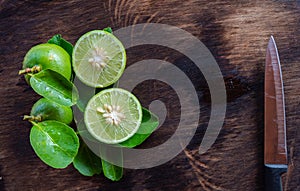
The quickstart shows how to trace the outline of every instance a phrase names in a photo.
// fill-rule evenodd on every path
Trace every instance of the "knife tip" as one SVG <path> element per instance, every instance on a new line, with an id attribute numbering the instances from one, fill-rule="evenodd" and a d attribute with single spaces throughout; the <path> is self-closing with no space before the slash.
<path id="1" fill-rule="evenodd" d="M 276 47 L 275 39 L 273 35 L 270 36 L 269 45 L 272 45 Z"/>

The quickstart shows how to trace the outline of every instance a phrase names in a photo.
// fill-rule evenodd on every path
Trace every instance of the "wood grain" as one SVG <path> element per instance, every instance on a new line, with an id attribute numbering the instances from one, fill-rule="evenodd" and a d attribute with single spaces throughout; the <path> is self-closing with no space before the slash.
<path id="1" fill-rule="evenodd" d="M 286 103 L 287 139 L 289 155 L 289 167 L 284 187 L 289 191 L 300 190 L 300 136 L 298 128 L 300 121 L 300 99 L 299 94 L 300 80 L 300 6 L 299 1 L 280 0 L 276 1 L 220 1 L 192 0 L 182 1 L 134 0 L 78 1 L 74 0 L 66 1 L 32 0 L 18 1 L 1 0 L 0 5 L 0 58 L 1 62 L 0 75 L 0 99 L 2 103 L 0 109 L 0 190 L 200 190 L 263 190 L 263 84 L 265 51 L 270 34 L 275 36 L 282 64 Z M 195 86 L 201 106 L 200 122 L 196 133 L 189 146 L 175 158 L 163 165 L 149 169 L 137 170 L 126 169 L 123 179 L 119 182 L 112 182 L 101 176 L 83 177 L 71 166 L 63 170 L 53 169 L 42 163 L 34 153 L 29 143 L 30 124 L 22 121 L 22 115 L 29 113 L 32 105 L 39 98 L 26 83 L 23 77 L 17 75 L 25 54 L 33 45 L 44 42 L 55 34 L 60 33 L 68 40 L 74 44 L 81 35 L 92 29 L 100 29 L 110 26 L 115 30 L 129 25 L 146 22 L 161 23 L 179 27 L 191 33 L 203 42 L 215 57 L 225 79 L 228 101 L 225 122 L 216 142 L 208 152 L 202 155 L 198 155 L 198 148 L 206 129 L 210 114 L 210 99 L 209 90 L 204 78 L 189 59 L 171 50 L 162 47 L 150 46 L 128 49 L 128 65 L 140 60 L 154 58 L 170 61 L 187 73 Z M 149 147 L 160 143 L 173 133 L 179 119 L 180 109 L 173 104 L 178 99 L 170 87 L 158 82 L 146 82 L 137 87 L 134 91 L 146 106 L 153 99 L 163 100 L 170 112 L 160 131 L 156 132 L 144 145 Z"/>

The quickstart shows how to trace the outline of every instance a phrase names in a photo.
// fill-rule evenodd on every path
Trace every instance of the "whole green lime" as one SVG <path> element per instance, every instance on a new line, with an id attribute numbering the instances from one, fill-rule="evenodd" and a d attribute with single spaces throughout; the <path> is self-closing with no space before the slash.
<path id="1" fill-rule="evenodd" d="M 54 120 L 59 121 L 66 124 L 70 124 L 72 122 L 73 118 L 73 113 L 71 108 L 69 107 L 58 104 L 45 98 L 42 98 L 38 100 L 33 106 L 30 114 L 32 118 L 36 119 L 40 119 L 37 121 Z"/>
<path id="2" fill-rule="evenodd" d="M 72 70 L 71 63 L 71 59 L 69 55 L 64 49 L 57 45 L 53 44 L 45 43 L 47 44 L 40 44 L 33 47 L 29 50 L 25 56 L 23 63 L 23 69 L 27 69 L 28 70 L 38 66 L 39 70 L 37 71 L 33 71 L 33 73 L 37 72 L 44 69 L 50 69 L 59 73 L 65 77 L 65 78 L 70 79 Z M 29 84 L 29 82 L 30 76 L 26 73 L 25 78 L 28 84 Z"/>

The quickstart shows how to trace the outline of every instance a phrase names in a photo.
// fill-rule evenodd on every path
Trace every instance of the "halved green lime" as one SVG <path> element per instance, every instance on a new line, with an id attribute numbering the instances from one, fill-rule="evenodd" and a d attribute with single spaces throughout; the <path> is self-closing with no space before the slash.
<path id="1" fill-rule="evenodd" d="M 87 33 L 80 37 L 75 46 L 72 57 L 73 61 L 73 67 L 77 77 L 85 84 L 94 87 L 106 87 L 114 83 L 119 79 L 123 72 L 126 64 L 126 53 L 124 48 L 121 42 L 112 34 L 108 32 L 100 30 L 94 30 Z"/>
<path id="2" fill-rule="evenodd" d="M 101 142 L 109 144 L 114 144 L 122 142 L 128 139 L 134 135 L 137 131 L 141 123 L 142 117 L 142 108 L 137 98 L 131 93 L 125 90 L 118 88 L 112 88 L 101 91 L 97 94 L 91 98 L 87 105 L 84 115 L 84 120 L 87 128 L 91 135 Z"/>

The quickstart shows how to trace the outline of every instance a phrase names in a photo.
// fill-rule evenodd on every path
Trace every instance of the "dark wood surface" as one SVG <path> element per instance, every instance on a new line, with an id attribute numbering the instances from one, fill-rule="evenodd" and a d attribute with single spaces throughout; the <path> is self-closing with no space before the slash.
<path id="1" fill-rule="evenodd" d="M 285 180 L 284 189 L 291 191 L 300 190 L 300 136 L 299 132 L 300 118 L 300 99 L 299 95 L 300 83 L 300 2 L 289 0 L 265 1 L 200 1 L 192 0 L 182 1 L 134 0 L 100 1 L 96 0 L 82 1 L 45 1 L 17 1 L 1 0 L 0 5 L 0 63 L 0 98 L 1 102 L 0 113 L 0 190 L 171 190 L 263 190 L 263 83 L 265 51 L 270 34 L 275 37 L 281 58 L 285 91 L 287 123 L 287 140 L 289 156 L 289 167 Z M 151 46 L 142 48 L 135 48 L 128 50 L 128 64 L 147 58 L 163 59 L 174 63 L 187 73 L 193 82 L 198 93 L 201 106 L 201 115 L 198 130 L 188 147 L 170 162 L 154 168 L 139 170 L 126 169 L 123 178 L 120 182 L 112 182 L 106 179 L 102 175 L 93 177 L 83 177 L 71 166 L 61 170 L 50 168 L 40 161 L 33 151 L 29 143 L 29 133 L 31 125 L 27 122 L 22 121 L 22 115 L 29 113 L 32 105 L 39 98 L 18 74 L 24 55 L 33 45 L 44 42 L 52 36 L 58 33 L 74 44 L 81 35 L 90 30 L 110 26 L 115 30 L 125 26 L 144 22 L 162 23 L 177 26 L 193 34 L 207 46 L 218 62 L 226 83 L 228 100 L 225 122 L 216 142 L 206 154 L 199 155 L 197 151 L 206 128 L 210 113 L 210 103 L 208 87 L 201 73 L 193 69 L 193 64 L 180 55 L 160 47 Z M 178 119 L 178 108 L 173 108 L 176 97 L 166 85 L 158 82 L 147 82 L 135 89 L 135 93 L 145 104 L 149 103 L 148 93 L 153 100 L 158 98 L 166 103 L 168 109 L 173 111 L 168 116 L 160 131 L 156 132 L 145 144 L 159 144 L 171 136 Z"/>

